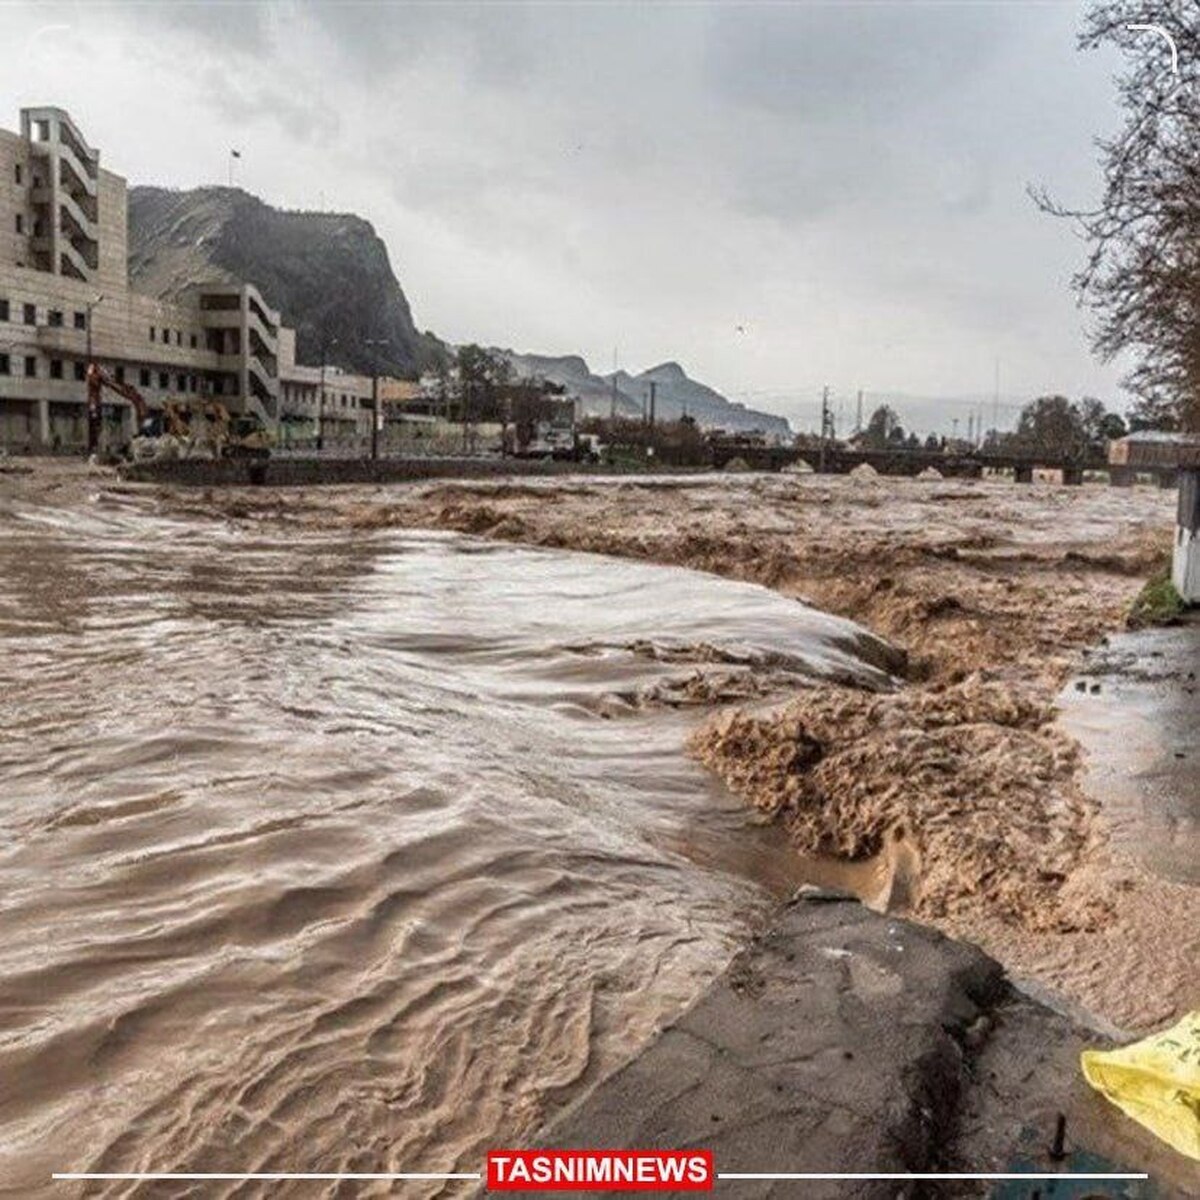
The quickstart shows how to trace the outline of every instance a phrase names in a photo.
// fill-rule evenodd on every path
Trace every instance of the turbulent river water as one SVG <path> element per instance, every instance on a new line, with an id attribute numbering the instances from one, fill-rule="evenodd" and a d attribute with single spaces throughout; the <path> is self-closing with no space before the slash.
<path id="1" fill-rule="evenodd" d="M 717 660 L 729 669 L 764 661 L 802 675 L 872 675 L 856 651 L 857 628 L 759 588 L 679 570 L 442 535 L 244 530 L 215 520 L 163 518 L 131 499 L 103 496 L 85 510 L 0 510 L 0 1195 L 266 1195 L 266 1185 L 102 1182 L 51 1185 L 51 1172 L 478 1170 L 486 1146 L 519 1137 L 628 1058 L 719 971 L 792 873 L 792 860 L 682 749 L 695 715 L 636 702 L 648 689 Z M 305 1185 L 302 1195 L 387 1194 L 382 1184 Z"/>

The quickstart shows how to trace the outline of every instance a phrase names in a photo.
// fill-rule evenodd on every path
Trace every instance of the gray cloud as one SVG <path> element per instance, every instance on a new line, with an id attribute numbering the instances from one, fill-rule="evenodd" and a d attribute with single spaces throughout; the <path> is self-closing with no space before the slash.
<path id="1" fill-rule="evenodd" d="M 1115 374 L 1092 363 L 1065 282 L 1080 253 L 1069 231 L 1036 213 L 1024 192 L 1028 181 L 1046 181 L 1074 202 L 1096 192 L 1091 137 L 1113 126 L 1107 62 L 1073 52 L 1077 12 L 1063 6 L 907 4 L 765 5 L 561 5 L 313 4 L 287 0 L 264 4 L 6 8 L 6 22 L 27 34 L 50 21 L 70 21 L 77 62 L 40 46 L 0 82 L 0 99 L 12 116 L 30 92 L 57 98 L 133 178 L 185 185 L 220 177 L 231 144 L 246 147 L 238 180 L 277 204 L 352 208 L 372 220 L 387 241 L 420 322 L 453 339 L 478 339 L 551 352 L 582 351 L 603 365 L 616 342 L 629 366 L 674 357 L 726 389 L 784 393 L 799 380 L 928 394 L 973 391 L 999 353 L 1012 388 L 1110 391 Z M 733 325 L 750 321 L 754 337 L 733 338 Z"/>

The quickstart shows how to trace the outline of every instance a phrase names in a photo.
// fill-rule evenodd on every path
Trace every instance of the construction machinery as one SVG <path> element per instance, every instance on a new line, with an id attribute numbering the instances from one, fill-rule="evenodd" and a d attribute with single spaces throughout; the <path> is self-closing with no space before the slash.
<path id="1" fill-rule="evenodd" d="M 107 389 L 129 401 L 135 410 L 137 430 L 129 448 L 134 458 L 141 459 L 212 457 L 217 458 L 268 458 L 271 451 L 272 437 L 260 420 L 252 414 L 231 414 L 224 404 L 208 398 L 191 401 L 167 401 L 160 409 L 151 409 L 138 389 L 113 377 L 93 361 L 87 371 L 88 454 L 99 452 L 103 432 L 102 409 L 103 390 Z"/>
<path id="2" fill-rule="evenodd" d="M 87 396 L 87 446 L 89 455 L 100 451 L 103 418 L 102 403 L 102 391 L 107 388 L 129 401 L 134 406 L 139 430 L 148 418 L 148 407 L 137 389 L 113 378 L 96 363 L 90 362 L 86 374 Z"/>

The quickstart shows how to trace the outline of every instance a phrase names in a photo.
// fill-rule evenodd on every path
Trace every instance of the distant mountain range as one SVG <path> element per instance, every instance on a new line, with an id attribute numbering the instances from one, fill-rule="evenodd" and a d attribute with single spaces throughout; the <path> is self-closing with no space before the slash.
<path id="1" fill-rule="evenodd" d="M 454 349 L 431 333 L 417 330 L 408 301 L 392 269 L 387 249 L 369 222 L 354 214 L 293 212 L 276 209 L 241 189 L 215 186 L 183 191 L 138 185 L 129 191 L 129 271 L 134 289 L 173 300 L 193 281 L 212 280 L 251 280 L 297 334 L 298 361 L 316 365 L 326 344 L 329 362 L 364 374 L 378 370 L 413 379 Z M 747 408 L 688 376 L 678 363 L 667 362 L 636 375 L 616 372 L 616 410 L 619 415 L 641 417 L 652 379 L 657 385 L 656 416 L 671 421 L 686 412 L 704 426 L 789 435 L 786 419 Z M 608 415 L 613 406 L 613 377 L 593 374 L 582 356 L 553 357 L 504 351 L 521 374 L 542 376 L 578 394 L 588 415 Z"/>
<path id="2" fill-rule="evenodd" d="M 675 420 L 686 414 L 705 427 L 744 432 L 755 430 L 771 435 L 790 437 L 790 426 L 785 418 L 753 409 L 729 400 L 714 389 L 690 378 L 678 363 L 667 362 L 633 375 L 622 370 L 608 375 L 595 375 L 581 356 L 551 357 L 503 350 L 519 374 L 539 376 L 562 385 L 581 399 L 585 413 L 592 416 L 607 416 L 614 411 L 619 416 L 640 418 L 648 410 L 651 381 L 655 384 L 655 416 L 661 420 Z"/>

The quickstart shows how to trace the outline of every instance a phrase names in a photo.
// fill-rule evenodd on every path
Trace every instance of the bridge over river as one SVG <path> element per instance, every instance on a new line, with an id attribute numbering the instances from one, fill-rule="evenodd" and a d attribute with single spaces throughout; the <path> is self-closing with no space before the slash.
<path id="1" fill-rule="evenodd" d="M 1017 453 L 978 451 L 955 453 L 938 450 L 900 448 L 881 450 L 852 448 L 832 443 L 821 447 L 756 446 L 732 441 L 712 444 L 713 465 L 720 468 L 739 458 L 754 470 L 778 471 L 797 462 L 805 462 L 815 473 L 846 474 L 864 463 L 882 475 L 915 476 L 930 467 L 947 477 L 972 478 L 1007 475 L 1019 483 L 1031 483 L 1037 470 L 1059 470 L 1065 485 L 1081 485 L 1086 473 L 1106 474 L 1114 486 L 1131 486 L 1138 474 L 1154 476 L 1162 487 L 1176 486 L 1177 468 L 1163 465 L 1132 466 L 1111 464 L 1102 449 L 1080 457 L 1052 453 Z"/>

